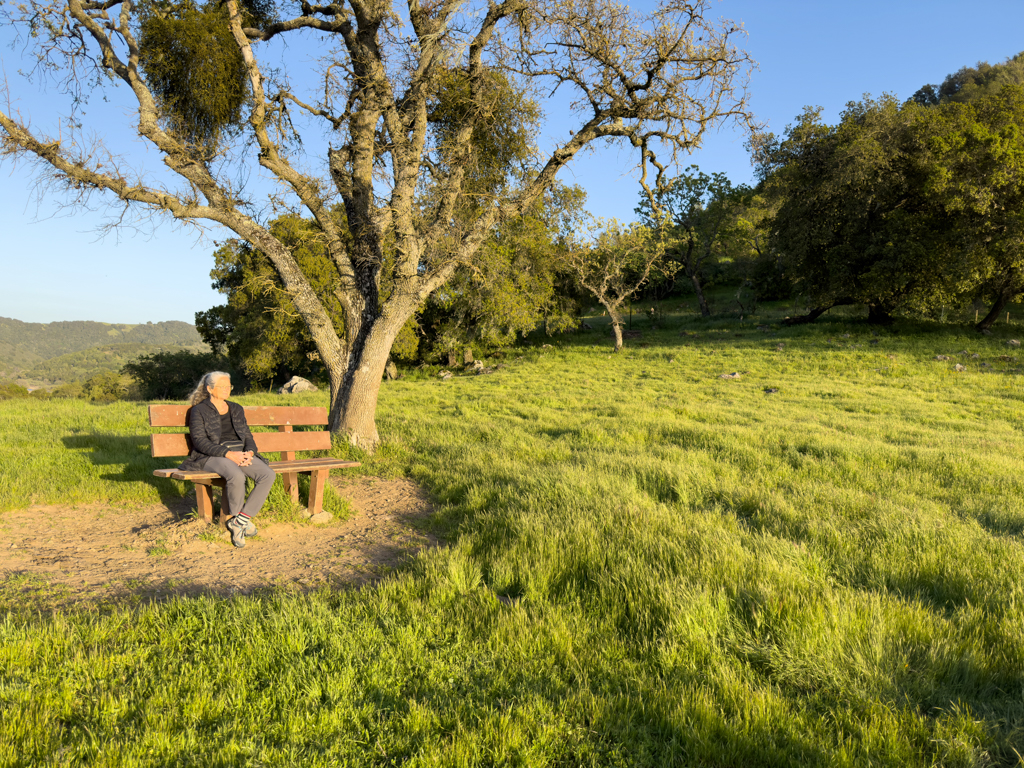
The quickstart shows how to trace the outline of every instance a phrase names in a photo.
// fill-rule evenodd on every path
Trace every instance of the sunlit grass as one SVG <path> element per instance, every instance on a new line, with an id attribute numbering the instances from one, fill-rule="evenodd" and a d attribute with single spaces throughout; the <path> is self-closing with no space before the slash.
<path id="1" fill-rule="evenodd" d="M 900 325 L 880 331 L 839 316 L 810 327 L 785 328 L 766 315 L 705 322 L 668 316 L 657 331 L 633 315 L 642 336 L 616 356 L 603 327 L 507 356 L 499 373 L 441 381 L 422 371 L 383 386 L 378 425 L 387 442 L 363 471 L 408 475 L 428 487 L 449 546 L 423 554 L 383 584 L 358 591 L 219 599 L 179 599 L 163 604 L 39 616 L 12 606 L 0 627 L 0 764 L 537 765 L 1016 765 L 1024 736 L 1024 504 L 1021 356 L 1009 325 L 984 338 L 958 326 Z M 29 491 L 46 503 L 159 501 L 161 492 L 150 480 L 144 409 L 132 405 L 26 404 L 0 403 L 3 434 L 16 430 L 23 476 L 0 499 L 7 509 Z M 5 480 L 15 462 L 9 445 L 0 459 Z M 280 402 L 274 395 L 252 395 L 244 403 Z M 101 437 L 100 450 L 68 436 Z M 321 393 L 288 402 L 323 403 Z"/>

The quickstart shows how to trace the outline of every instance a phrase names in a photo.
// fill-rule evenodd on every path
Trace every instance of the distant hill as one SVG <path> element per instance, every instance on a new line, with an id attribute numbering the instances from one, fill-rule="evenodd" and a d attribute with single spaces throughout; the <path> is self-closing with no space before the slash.
<path id="1" fill-rule="evenodd" d="M 40 362 L 20 373 L 19 379 L 37 383 L 47 382 L 52 384 L 85 380 L 97 374 L 109 371 L 119 371 L 125 363 L 136 359 L 141 355 L 148 355 L 160 352 L 176 352 L 185 349 L 195 352 L 209 352 L 209 347 L 201 342 L 187 347 L 179 345 L 117 344 L 100 346 L 64 355 Z"/>
<path id="2" fill-rule="evenodd" d="M 202 343 L 202 339 L 191 324 L 178 321 L 169 321 L 135 325 L 80 321 L 57 322 L 45 324 L 37 323 L 26 323 L 13 319 L 0 317 L 0 358 L 13 361 L 12 356 L 4 353 L 5 345 L 16 348 L 22 354 L 28 353 L 44 360 L 103 345 L 132 343 L 136 344 L 189 346 Z"/>
<path id="3" fill-rule="evenodd" d="M 45 361 L 95 348 L 128 345 L 152 347 L 148 352 L 135 352 L 134 356 L 158 351 L 162 348 L 206 348 L 194 326 L 181 321 L 168 321 L 135 325 L 105 323 L 89 321 L 73 321 L 49 323 L 27 323 L 13 319 L 0 317 L 0 378 L 22 377 Z M 89 369 L 87 358 L 76 361 L 68 361 L 68 374 L 73 369 Z M 52 381 L 59 380 L 68 381 L 76 379 L 31 376 Z M 111 348 L 109 358 L 118 353 Z M 99 370 L 112 370 L 108 365 Z"/>
<path id="4" fill-rule="evenodd" d="M 0 342 L 0 379 L 13 377 L 18 371 L 26 369 L 43 360 L 39 355 L 9 343 Z"/>

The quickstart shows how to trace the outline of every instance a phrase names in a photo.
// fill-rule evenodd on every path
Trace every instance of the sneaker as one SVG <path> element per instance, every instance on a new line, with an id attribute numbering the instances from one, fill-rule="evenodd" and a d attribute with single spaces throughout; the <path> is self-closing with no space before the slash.
<path id="1" fill-rule="evenodd" d="M 237 516 L 232 518 L 227 522 L 226 526 L 231 536 L 231 541 L 236 548 L 241 548 L 245 546 L 245 540 L 247 524 Z"/>
<path id="2" fill-rule="evenodd" d="M 257 526 L 250 519 L 244 532 L 246 537 L 253 537 L 257 535 L 258 531 Z"/>

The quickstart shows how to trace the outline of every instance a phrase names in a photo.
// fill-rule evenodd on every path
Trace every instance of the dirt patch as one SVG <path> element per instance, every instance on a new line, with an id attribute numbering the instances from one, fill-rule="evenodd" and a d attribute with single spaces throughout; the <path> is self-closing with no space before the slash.
<path id="1" fill-rule="evenodd" d="M 0 514 L 0 581 L 9 598 L 19 591 L 27 597 L 45 592 L 47 603 L 59 604 L 129 598 L 156 599 L 177 595 L 246 593 L 273 585 L 305 590 L 324 585 L 357 585 L 373 582 L 423 548 L 441 543 L 426 528 L 433 509 L 424 491 L 409 479 L 383 480 L 375 478 L 331 479 L 335 487 L 352 505 L 356 513 L 347 520 L 326 525 L 301 524 L 256 520 L 261 530 L 242 550 L 233 547 L 227 534 L 219 528 L 188 517 L 188 501 L 176 508 L 159 505 L 127 511 L 96 505 L 75 508 L 40 506 Z"/>

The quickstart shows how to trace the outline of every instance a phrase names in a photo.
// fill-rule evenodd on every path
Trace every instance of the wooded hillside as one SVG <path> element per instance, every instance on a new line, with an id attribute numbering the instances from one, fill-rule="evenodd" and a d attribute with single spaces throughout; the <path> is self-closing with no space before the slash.
<path id="1" fill-rule="evenodd" d="M 111 371 L 120 371 L 125 363 L 136 360 L 140 355 L 149 355 L 161 352 L 176 352 L 186 349 L 193 352 L 208 352 L 208 346 L 202 343 L 185 347 L 178 345 L 155 345 L 130 343 L 122 344 L 104 345 L 45 360 L 22 372 L 19 377 L 30 380 L 47 381 L 54 383 L 63 382 L 82 381 L 100 373 Z"/>
<path id="2" fill-rule="evenodd" d="M 47 324 L 22 322 L 18 320 L 0 317 L 0 342 L 34 354 L 43 360 L 103 345 L 130 343 L 154 345 L 175 345 L 186 346 L 203 343 L 193 325 L 178 321 L 169 321 L 136 325 L 81 321 L 56 322 Z"/>
<path id="3" fill-rule="evenodd" d="M 174 351 L 182 348 L 207 349 L 192 324 L 178 321 L 168 321 L 135 325 L 106 323 L 90 321 L 72 321 L 49 323 L 27 323 L 14 319 L 0 317 L 0 378 L 25 378 L 55 382 L 78 380 L 106 370 L 119 370 L 123 363 L 140 355 L 161 351 Z"/>

